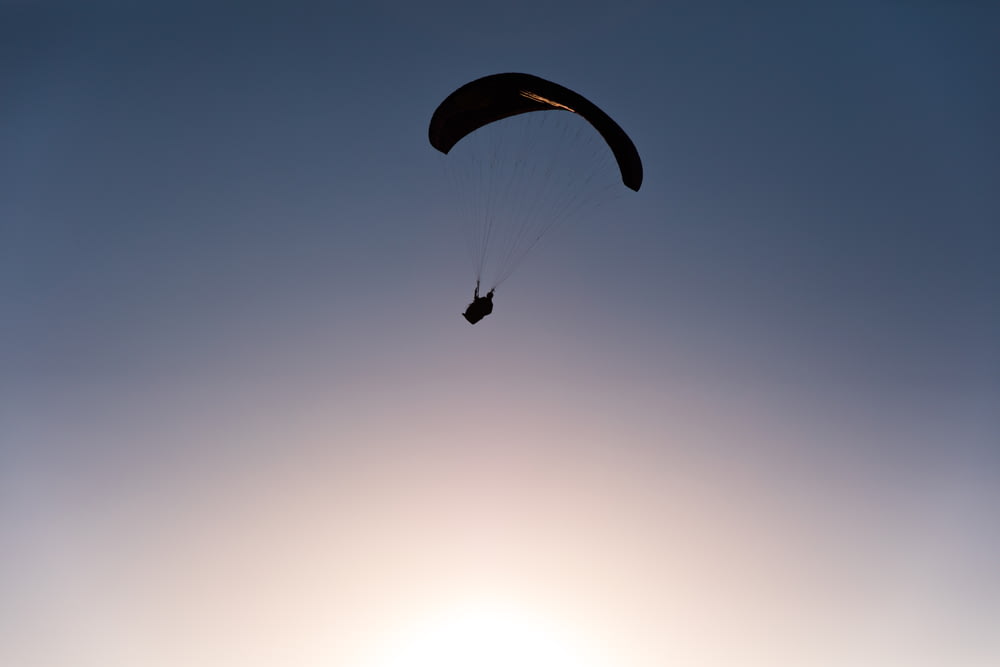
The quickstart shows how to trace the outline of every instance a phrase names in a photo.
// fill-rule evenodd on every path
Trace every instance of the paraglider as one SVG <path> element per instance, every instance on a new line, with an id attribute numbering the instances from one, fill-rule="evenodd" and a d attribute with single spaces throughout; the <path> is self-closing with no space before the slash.
<path id="1" fill-rule="evenodd" d="M 536 76 L 522 73 L 502 73 L 483 77 L 461 86 L 443 100 L 432 115 L 428 132 L 430 145 L 447 156 L 461 199 L 469 199 L 469 209 L 462 214 L 468 224 L 470 253 L 475 265 L 476 288 L 473 301 L 463 315 L 472 325 L 491 313 L 494 289 L 524 260 L 530 250 L 559 223 L 572 218 L 586 207 L 597 207 L 603 199 L 618 196 L 608 170 L 612 155 L 622 185 L 637 192 L 642 184 L 643 168 L 636 146 L 622 128 L 599 107 L 575 91 Z M 479 295 L 479 285 L 488 271 L 491 286 L 485 297 Z M 571 119 L 561 128 L 555 117 L 583 119 L 584 127 Z M 540 111 L 570 112 L 552 115 L 532 113 Z"/>
<path id="2" fill-rule="evenodd" d="M 492 313 L 493 309 L 493 300 L 494 289 L 491 289 L 483 298 L 479 294 L 480 283 L 477 279 L 473 300 L 469 305 L 463 315 L 468 322 L 474 325 L 486 316 Z"/>

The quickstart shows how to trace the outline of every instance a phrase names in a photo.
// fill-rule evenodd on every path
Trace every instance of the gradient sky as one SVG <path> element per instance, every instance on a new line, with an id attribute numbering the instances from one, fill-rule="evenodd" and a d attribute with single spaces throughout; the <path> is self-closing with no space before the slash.
<path id="1" fill-rule="evenodd" d="M 776 4 L 535 0 L 490 6 L 466 2 L 369 2 L 355 11 L 289 3 L 265 11 L 172 2 L 170 8 L 43 9 L 42 3 L 0 2 L 0 664 L 15 666 L 419 666 L 406 647 L 417 636 L 462 634 L 454 619 L 509 613 L 537 631 L 553 626 L 580 666 L 988 667 L 1000 663 L 1000 215 L 1000 11 L 990 3 L 923 0 Z M 630 133 L 645 160 L 645 185 L 561 233 L 498 290 L 495 313 L 473 329 L 460 319 L 473 283 L 452 200 L 442 194 L 443 159 L 426 141 L 429 116 L 442 98 L 465 81 L 502 71 L 526 71 L 563 83 L 596 101 Z"/>

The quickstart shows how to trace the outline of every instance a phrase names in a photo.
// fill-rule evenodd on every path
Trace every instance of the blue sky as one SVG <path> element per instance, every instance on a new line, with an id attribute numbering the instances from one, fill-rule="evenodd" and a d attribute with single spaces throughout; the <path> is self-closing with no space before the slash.
<path id="1" fill-rule="evenodd" d="M 987 620 L 1000 615 L 1000 539 L 995 518 L 1000 507 L 1000 144 L 996 10 L 983 3 L 898 2 L 748 8 L 738 3 L 370 3 L 353 11 L 295 4 L 243 10 L 199 7 L 47 9 L 30 2 L 0 4 L 0 540 L 3 664 L 359 665 L 441 607 L 486 604 L 498 597 L 602 644 L 619 665 L 995 664 L 1000 648 Z M 502 71 L 525 71 L 560 82 L 592 99 L 626 128 L 644 158 L 645 184 L 561 229 L 498 290 L 495 313 L 474 328 L 460 319 L 473 282 L 441 156 L 427 143 L 427 123 L 438 102 L 465 81 Z"/>

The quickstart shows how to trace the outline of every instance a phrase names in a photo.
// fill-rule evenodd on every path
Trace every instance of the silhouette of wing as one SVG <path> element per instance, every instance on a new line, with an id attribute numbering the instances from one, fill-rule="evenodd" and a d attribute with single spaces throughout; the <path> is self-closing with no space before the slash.
<path id="1" fill-rule="evenodd" d="M 565 87 L 532 75 L 519 73 L 503 73 L 484 77 L 463 85 L 448 96 L 433 113 L 429 128 L 429 140 L 433 147 L 446 154 L 465 136 L 485 125 L 518 114 L 546 110 L 563 110 L 578 114 L 589 122 L 600 134 L 613 152 L 618 165 L 623 183 L 632 190 L 639 191 L 643 177 L 643 168 L 637 149 L 630 138 L 614 120 L 594 104 L 579 94 Z"/>

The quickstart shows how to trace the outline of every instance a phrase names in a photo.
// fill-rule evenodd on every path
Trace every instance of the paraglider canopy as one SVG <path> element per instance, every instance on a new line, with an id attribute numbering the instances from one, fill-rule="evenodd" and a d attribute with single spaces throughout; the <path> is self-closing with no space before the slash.
<path id="1" fill-rule="evenodd" d="M 488 124 L 508 117 L 533 111 L 552 110 L 565 110 L 579 115 L 588 121 L 600 134 L 611 149 L 617 161 L 623 184 L 638 192 L 643 178 L 642 164 L 638 152 L 630 138 L 614 120 L 594 104 L 579 94 L 563 86 L 532 75 L 520 73 L 503 73 L 483 77 L 462 86 L 449 95 L 434 112 L 429 128 L 429 140 L 433 147 L 446 154 L 466 135 Z"/>
<path id="2" fill-rule="evenodd" d="M 434 110 L 427 133 L 432 146 L 442 153 L 447 177 L 452 181 L 458 218 L 462 221 L 476 280 L 495 288 L 507 279 L 535 247 L 563 223 L 585 221 L 588 213 L 630 189 L 637 191 L 643 182 L 643 167 L 636 147 L 620 126 L 592 102 L 568 88 L 533 75 L 518 73 L 500 73 L 476 79 L 454 90 Z"/>

